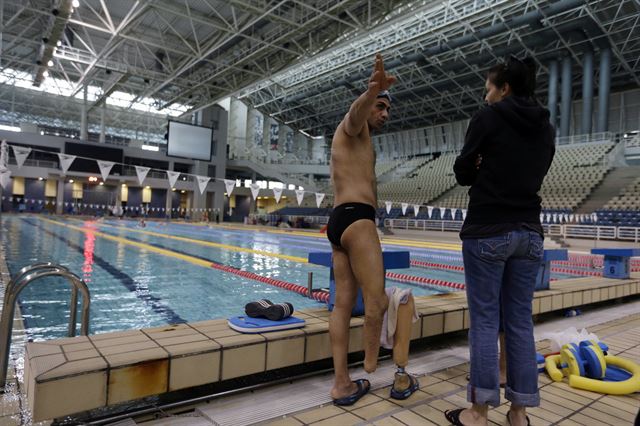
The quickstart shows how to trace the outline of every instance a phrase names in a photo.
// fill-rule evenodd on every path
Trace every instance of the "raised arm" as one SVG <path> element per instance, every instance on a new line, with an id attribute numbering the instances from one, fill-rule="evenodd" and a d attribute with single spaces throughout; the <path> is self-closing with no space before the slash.
<path id="1" fill-rule="evenodd" d="M 361 133 L 378 95 L 382 91 L 387 90 L 395 82 L 396 78 L 385 74 L 382 56 L 378 53 L 376 57 L 373 71 L 368 84 L 368 89 L 359 97 L 352 104 L 349 111 L 345 117 L 344 122 L 344 131 L 350 136 L 354 137 Z"/>

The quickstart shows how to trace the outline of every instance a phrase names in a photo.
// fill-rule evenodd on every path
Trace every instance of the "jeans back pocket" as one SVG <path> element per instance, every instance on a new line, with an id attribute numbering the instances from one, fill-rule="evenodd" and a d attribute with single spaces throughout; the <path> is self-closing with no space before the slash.
<path id="1" fill-rule="evenodd" d="M 528 257 L 533 260 L 540 260 L 543 258 L 544 248 L 544 240 L 539 234 L 531 232 L 530 235 L 529 244 Z"/>
<path id="2" fill-rule="evenodd" d="M 502 235 L 504 236 L 486 238 L 478 239 L 479 256 L 488 260 L 505 260 L 507 256 L 507 251 L 509 243 L 508 235 Z"/>

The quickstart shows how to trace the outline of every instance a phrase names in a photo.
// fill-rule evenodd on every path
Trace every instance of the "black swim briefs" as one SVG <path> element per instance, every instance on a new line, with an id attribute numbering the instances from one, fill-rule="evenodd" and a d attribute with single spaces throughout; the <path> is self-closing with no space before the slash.
<path id="1" fill-rule="evenodd" d="M 341 237 L 345 230 L 354 222 L 363 219 L 367 219 L 375 222 L 376 211 L 374 207 L 368 204 L 353 202 L 355 203 L 345 203 L 335 207 L 334 208 L 330 216 L 327 229 L 327 236 L 330 242 L 336 246 L 341 247 Z"/>

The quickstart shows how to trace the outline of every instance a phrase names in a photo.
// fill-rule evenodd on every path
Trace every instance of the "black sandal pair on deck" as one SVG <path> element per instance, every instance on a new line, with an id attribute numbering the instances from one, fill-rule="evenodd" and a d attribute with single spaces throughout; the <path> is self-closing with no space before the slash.
<path id="1" fill-rule="evenodd" d="M 465 426 L 460 420 L 460 416 L 464 408 L 459 409 L 451 410 L 446 410 L 444 414 L 446 419 L 454 426 Z M 506 415 L 507 419 L 509 425 L 511 425 L 511 421 L 509 415 L 511 411 L 508 411 Z M 530 424 L 530 420 L 527 415 L 526 419 L 527 421 L 527 426 L 531 425 Z"/>
<path id="2" fill-rule="evenodd" d="M 263 317 L 273 321 L 279 321 L 292 315 L 294 311 L 293 305 L 287 302 L 275 304 L 267 299 L 262 299 L 257 301 L 246 304 L 245 309 L 246 315 L 253 318 L 258 318 Z"/>

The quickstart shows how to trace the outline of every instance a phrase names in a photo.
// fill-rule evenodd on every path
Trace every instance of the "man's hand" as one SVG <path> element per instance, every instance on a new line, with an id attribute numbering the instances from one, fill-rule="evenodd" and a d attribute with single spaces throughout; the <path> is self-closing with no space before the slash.
<path id="1" fill-rule="evenodd" d="M 382 57 L 380 53 L 376 53 L 376 57 L 373 71 L 370 79 L 368 85 L 369 90 L 375 91 L 376 94 L 384 90 L 388 90 L 391 85 L 396 81 L 395 77 L 387 75 L 385 72 Z"/>

